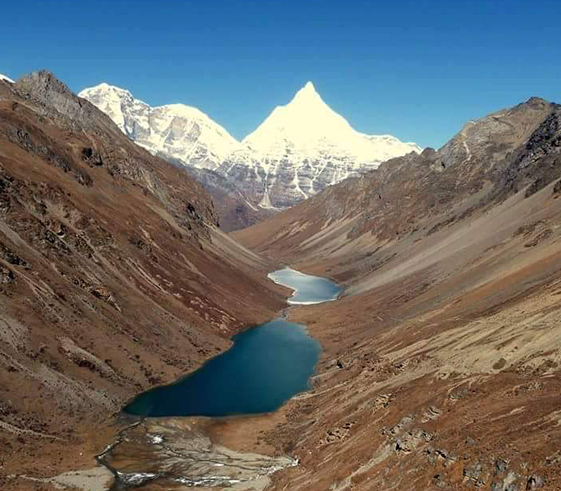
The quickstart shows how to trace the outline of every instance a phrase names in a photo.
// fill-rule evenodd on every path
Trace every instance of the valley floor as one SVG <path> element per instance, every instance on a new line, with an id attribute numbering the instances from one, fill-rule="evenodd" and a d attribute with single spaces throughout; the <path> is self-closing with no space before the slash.
<path id="1" fill-rule="evenodd" d="M 309 490 L 467 489 L 512 490 L 532 489 L 561 490 L 561 378 L 559 372 L 561 357 L 561 251 L 561 200 L 550 200 L 546 191 L 535 199 L 541 210 L 535 225 L 521 229 L 516 222 L 504 235 L 492 233 L 492 255 L 477 247 L 462 255 L 464 266 L 453 275 L 434 276 L 434 269 L 425 268 L 372 288 L 362 287 L 392 268 L 388 266 L 347 284 L 349 294 L 336 302 L 290 309 L 289 320 L 306 323 L 311 334 L 323 344 L 324 352 L 311 391 L 296 397 L 272 415 L 217 420 L 206 425 L 203 432 L 215 443 L 237 451 L 281 457 L 287 455 L 299 458 L 299 465 L 274 474 L 272 489 Z M 66 469 L 91 469 L 94 455 L 113 437 L 117 426 L 109 425 L 84 438 L 86 445 L 73 446 L 63 441 L 44 439 L 44 451 L 57 454 Z M 333 262 L 305 261 L 297 266 L 316 274 L 333 275 Z M 55 475 L 56 461 L 35 464 L 36 476 Z M 30 480 L 21 489 L 50 489 L 44 481 Z M 164 490 L 155 482 L 143 489 Z M 454 228 L 443 233 L 454 235 Z M 98 483 L 107 476 L 97 476 Z"/>

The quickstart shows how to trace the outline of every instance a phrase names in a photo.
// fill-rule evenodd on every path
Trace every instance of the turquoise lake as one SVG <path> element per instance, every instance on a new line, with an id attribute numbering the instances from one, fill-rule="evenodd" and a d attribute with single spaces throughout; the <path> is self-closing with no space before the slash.
<path id="1" fill-rule="evenodd" d="M 234 415 L 264 413 L 274 411 L 293 396 L 310 388 L 309 383 L 321 351 L 319 343 L 309 336 L 304 326 L 279 318 L 250 329 L 233 337 L 233 346 L 227 351 L 211 359 L 199 369 L 171 385 L 156 388 L 139 396 L 123 409 L 126 413 L 145 417 L 204 416 L 216 417 Z M 319 303 L 336 299 L 340 292 L 339 287 L 326 279 L 302 274 L 289 268 L 268 275 L 274 281 L 296 290 L 289 302 L 306 304 Z"/>
<path id="2" fill-rule="evenodd" d="M 336 300 L 339 296 L 341 292 L 341 288 L 333 282 L 325 278 L 305 274 L 290 268 L 285 268 L 269 274 L 268 277 L 277 283 L 295 290 L 292 296 L 288 299 L 288 303 L 299 305 L 307 305 L 321 303 Z"/>

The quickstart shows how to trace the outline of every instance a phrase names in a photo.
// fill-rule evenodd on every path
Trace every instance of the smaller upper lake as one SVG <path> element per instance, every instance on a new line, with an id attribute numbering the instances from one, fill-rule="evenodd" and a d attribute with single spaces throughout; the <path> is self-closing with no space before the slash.
<path id="1" fill-rule="evenodd" d="M 293 396 L 310 388 L 309 383 L 321 351 L 319 343 L 308 334 L 304 326 L 279 318 L 248 330 L 233 337 L 233 346 L 227 351 L 211 359 L 197 370 L 173 384 L 156 388 L 138 396 L 123 410 L 130 414 L 149 417 L 195 416 L 221 416 L 262 413 L 274 411 Z M 287 268 L 268 275 L 276 282 L 292 288 L 295 292 L 289 303 L 309 304 L 335 300 L 341 289 L 325 278 L 309 276 Z"/>
<path id="2" fill-rule="evenodd" d="M 339 296 L 341 292 L 341 288 L 330 280 L 320 277 L 305 274 L 287 267 L 269 274 L 268 277 L 278 284 L 285 286 L 294 290 L 292 297 L 288 299 L 288 303 L 298 305 L 308 305 L 326 302 L 336 300 Z"/>

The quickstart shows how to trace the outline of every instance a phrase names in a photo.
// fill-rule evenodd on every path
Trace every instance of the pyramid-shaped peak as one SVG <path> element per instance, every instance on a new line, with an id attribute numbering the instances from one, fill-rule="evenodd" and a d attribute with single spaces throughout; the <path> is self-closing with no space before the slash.
<path id="1" fill-rule="evenodd" d="M 310 81 L 308 81 L 305 85 L 302 90 L 304 91 L 311 92 L 316 92 L 316 90 L 314 84 Z"/>
<path id="2" fill-rule="evenodd" d="M 321 100 L 321 98 L 317 92 L 313 83 L 309 81 L 297 92 L 292 102 L 299 101 L 306 101 Z"/>

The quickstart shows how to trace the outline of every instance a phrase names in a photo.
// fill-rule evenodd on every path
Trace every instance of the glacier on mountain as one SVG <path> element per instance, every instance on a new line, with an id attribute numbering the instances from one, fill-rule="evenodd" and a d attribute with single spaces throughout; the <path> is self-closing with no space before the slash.
<path id="1" fill-rule="evenodd" d="M 154 154 L 188 165 L 200 168 L 216 169 L 226 157 L 241 145 L 227 131 L 198 109 L 181 104 L 174 104 L 152 107 L 140 100 L 134 98 L 129 91 L 103 83 L 97 86 L 80 91 L 79 96 L 87 99 L 108 115 L 128 137 Z"/>
<path id="2" fill-rule="evenodd" d="M 384 161 L 413 152 L 419 153 L 422 149 L 416 143 L 405 143 L 390 135 L 368 135 L 354 130 L 348 122 L 325 103 L 309 81 L 287 105 L 276 107 L 255 131 L 239 142 L 223 128 L 198 109 L 180 104 L 153 107 L 135 98 L 126 90 L 105 84 L 83 90 L 79 95 L 91 102 L 111 117 L 121 130 L 134 141 L 154 154 L 197 170 L 196 174 L 204 183 L 206 170 L 217 172 L 228 180 L 252 207 L 268 209 L 284 209 L 323 190 L 328 186 L 375 168 Z"/>

